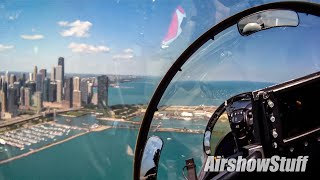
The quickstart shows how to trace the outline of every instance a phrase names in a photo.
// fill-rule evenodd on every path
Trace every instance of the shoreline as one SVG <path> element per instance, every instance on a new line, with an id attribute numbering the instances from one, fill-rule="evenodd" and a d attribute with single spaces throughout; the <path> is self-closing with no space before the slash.
<path id="1" fill-rule="evenodd" d="M 0 165 L 3 164 L 22 158 L 41 151 L 46 149 L 68 141 L 81 136 L 87 134 L 91 132 L 99 132 L 111 129 L 122 129 L 139 130 L 139 127 L 117 127 L 105 125 L 99 125 L 98 127 L 94 128 L 84 129 L 86 128 L 81 128 L 81 129 L 86 131 L 81 133 L 80 133 L 62 140 L 57 142 L 52 143 L 44 146 L 37 149 L 31 150 L 30 151 L 23 154 L 18 155 L 4 160 L 0 160 Z M 150 129 L 150 131 L 155 132 L 165 132 L 182 133 L 195 134 L 199 134 L 204 133 L 204 130 L 189 129 L 173 128 L 163 128 L 159 127 L 161 128 Z M 109 118 L 96 118 L 97 120 L 106 121 L 121 122 L 134 124 L 138 124 L 141 122 L 128 121 L 123 119 Z M 54 123 L 55 125 L 55 122 L 43 122 L 46 123 Z"/>
<path id="2" fill-rule="evenodd" d="M 46 149 L 68 141 L 80 136 L 84 135 L 90 132 L 91 131 L 85 131 L 87 132 L 83 132 L 78 134 L 74 136 L 72 136 L 63 140 L 49 144 L 40 148 L 33 150 L 30 151 L 26 153 L 13 157 L 12 157 L 8 159 L 2 160 L 1 159 L 0 164 L 4 164 L 14 160 L 19 159 L 23 157 L 25 157 L 35 153 Z"/>

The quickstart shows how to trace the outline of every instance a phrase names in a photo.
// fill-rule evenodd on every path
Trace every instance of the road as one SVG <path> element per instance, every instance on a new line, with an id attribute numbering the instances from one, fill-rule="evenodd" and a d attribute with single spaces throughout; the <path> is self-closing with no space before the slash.
<path id="1" fill-rule="evenodd" d="M 41 112 L 41 114 L 39 114 L 31 116 L 24 118 L 20 118 L 12 120 L 13 119 L 9 120 L 1 121 L 0 124 L 0 128 L 15 124 L 20 123 L 22 122 L 31 120 L 37 118 L 43 117 L 43 113 L 45 113 L 45 115 L 51 115 L 55 112 L 53 111 L 43 111 L 45 112 Z M 71 109 L 57 110 L 56 109 L 56 114 L 62 113 L 70 111 L 74 111 L 82 109 L 80 108 L 75 108 Z"/>

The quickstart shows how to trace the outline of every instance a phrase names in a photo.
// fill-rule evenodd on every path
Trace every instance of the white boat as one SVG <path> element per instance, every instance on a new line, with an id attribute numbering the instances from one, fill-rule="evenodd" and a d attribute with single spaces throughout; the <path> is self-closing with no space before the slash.
<path id="1" fill-rule="evenodd" d="M 6 143 L 6 142 L 4 139 L 0 139 L 0 144 L 5 145 Z"/>

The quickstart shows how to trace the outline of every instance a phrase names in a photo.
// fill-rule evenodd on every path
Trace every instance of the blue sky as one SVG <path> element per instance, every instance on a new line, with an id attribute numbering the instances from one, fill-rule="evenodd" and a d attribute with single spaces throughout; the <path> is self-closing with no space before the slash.
<path id="1" fill-rule="evenodd" d="M 9 48 L 15 46 L 9 51 L 1 52 L 1 57 L 2 61 L 1 70 L 23 70 L 27 71 L 31 69 L 34 64 L 40 67 L 49 68 L 56 63 L 59 56 L 65 57 L 67 72 L 109 73 L 116 73 L 115 68 L 120 67 L 119 73 L 145 74 L 136 71 L 141 71 L 145 68 L 140 68 L 136 70 L 129 67 L 120 68 L 128 64 L 132 64 L 136 66 L 141 66 L 146 59 L 150 56 L 150 52 L 160 48 L 162 39 L 165 35 L 171 19 L 172 14 L 177 5 L 176 1 L 165 1 L 161 2 L 151 1 L 142 1 L 138 3 L 135 1 L 105 0 L 80 1 L 49 1 L 33 1 L 0 1 L 0 44 Z M 84 44 L 84 48 L 76 50 L 76 48 Z M 115 58 L 120 62 L 115 63 Z M 92 48 L 90 51 L 84 50 Z M 97 68 L 97 63 L 101 65 Z"/>
<path id="2" fill-rule="evenodd" d="M 253 4 L 246 1 L 228 7 L 221 7 L 216 0 L 208 1 L 209 4 L 200 4 L 205 6 L 213 5 L 212 7 L 200 10 L 195 8 L 198 4 L 193 4 L 189 1 L 169 0 L 79 0 L 75 1 L 67 0 L 42 1 L 37 0 L 0 0 L 0 57 L 1 65 L 0 71 L 33 71 L 33 65 L 50 70 L 52 66 L 56 65 L 59 56 L 65 56 L 66 72 L 79 73 L 135 74 L 140 75 L 156 75 L 163 76 L 172 63 L 192 41 L 220 20 L 243 9 L 250 7 Z M 277 41 L 277 36 L 269 36 L 278 30 L 270 30 L 268 37 L 262 32 L 248 38 L 244 42 L 251 41 L 246 46 L 246 51 L 239 45 L 226 50 L 232 52 L 232 66 L 221 63 L 217 65 L 216 61 L 211 61 L 205 67 L 217 66 L 216 71 L 212 71 L 209 78 L 214 79 L 218 76 L 246 80 L 255 80 L 259 78 L 268 81 L 284 80 L 291 74 L 299 75 L 303 72 L 309 72 L 317 70 L 320 63 L 317 59 L 320 55 L 315 48 L 319 31 L 314 27 L 320 27 L 305 17 L 302 26 L 293 31 L 283 32 L 281 43 L 274 44 L 273 38 Z M 167 49 L 161 49 L 161 43 L 167 32 L 173 14 L 178 5 L 182 6 L 187 14 L 182 29 L 182 33 L 179 40 Z M 272 68 L 276 73 L 268 78 L 264 78 L 268 73 L 265 67 L 270 67 L 274 63 L 283 63 Z M 247 71 L 245 77 L 238 78 L 236 67 L 246 67 L 240 71 Z M 265 57 L 258 53 L 262 46 L 266 47 Z M 296 36 L 307 28 L 309 31 L 301 36 Z M 190 22 L 195 19 L 199 22 L 193 26 Z M 308 63 L 300 60 L 307 57 Z M 296 59 L 294 62 L 287 59 Z M 228 77 L 224 74 L 228 71 Z"/>

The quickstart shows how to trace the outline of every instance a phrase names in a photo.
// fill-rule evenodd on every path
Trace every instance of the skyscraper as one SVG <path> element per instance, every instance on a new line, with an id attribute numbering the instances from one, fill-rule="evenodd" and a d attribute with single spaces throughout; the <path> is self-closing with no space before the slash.
<path id="1" fill-rule="evenodd" d="M 43 91 L 43 101 L 48 102 L 49 100 L 49 94 L 50 84 L 50 80 L 49 78 L 45 78 L 43 84 L 42 93 Z"/>
<path id="2" fill-rule="evenodd" d="M 33 76 L 33 80 L 36 81 L 37 73 L 38 75 L 38 69 L 36 65 L 34 68 Z"/>
<path id="3" fill-rule="evenodd" d="M 88 104 L 89 95 L 88 92 L 88 81 L 86 79 L 82 79 L 80 83 L 81 99 L 82 103 L 87 104 Z"/>
<path id="4" fill-rule="evenodd" d="M 42 80 L 43 82 L 44 80 L 47 76 L 47 70 L 46 69 L 42 69 L 38 72 L 41 74 Z"/>
<path id="5" fill-rule="evenodd" d="M 51 74 L 51 80 L 54 81 L 56 80 L 56 72 L 55 67 L 52 67 Z"/>
<path id="6" fill-rule="evenodd" d="M 73 89 L 76 90 L 80 90 L 80 78 L 78 77 L 73 77 Z"/>
<path id="7" fill-rule="evenodd" d="M 73 105 L 73 78 L 71 77 L 69 78 L 67 78 L 65 84 L 65 100 L 67 101 L 68 105 L 68 106 L 70 109 Z"/>
<path id="8" fill-rule="evenodd" d="M 81 91 L 79 90 L 74 90 L 73 93 L 73 106 L 76 107 L 81 107 L 82 103 L 81 105 Z"/>
<path id="9" fill-rule="evenodd" d="M 62 85 L 64 85 L 64 79 L 65 73 L 64 75 L 65 71 L 64 58 L 63 57 L 59 57 L 58 60 L 58 66 L 59 64 L 62 68 L 62 80 L 61 78 L 62 82 Z"/>
<path id="10" fill-rule="evenodd" d="M 26 88 L 22 87 L 20 89 L 20 105 L 25 106 L 25 89 Z"/>
<path id="11" fill-rule="evenodd" d="M 57 89 L 56 93 L 57 91 L 57 96 L 55 97 L 57 97 L 56 101 L 60 103 L 61 101 L 62 103 L 62 81 L 58 80 L 56 80 Z"/>
<path id="12" fill-rule="evenodd" d="M 34 103 L 36 107 L 36 109 L 39 113 L 41 111 L 43 107 L 43 104 L 42 93 L 38 91 L 34 93 L 36 94 L 34 95 L 35 99 L 35 103 Z"/>
<path id="13" fill-rule="evenodd" d="M 15 81 L 16 83 L 16 77 L 13 73 L 12 75 L 11 73 L 9 81 L 9 85 L 13 85 L 14 83 Z"/>
<path id="14" fill-rule="evenodd" d="M 8 112 L 12 115 L 10 116 L 14 117 L 18 115 L 18 111 L 17 96 L 17 89 L 16 89 L 12 86 L 10 86 L 8 90 Z"/>
<path id="15" fill-rule="evenodd" d="M 109 81 L 107 76 L 106 75 L 102 75 L 97 77 L 98 83 L 97 95 L 97 99 L 98 107 L 101 108 L 107 108 L 108 106 L 108 91 Z"/>
<path id="16" fill-rule="evenodd" d="M 22 75 L 22 80 L 24 84 L 27 79 L 26 78 L 26 74 L 24 72 Z"/>
<path id="17" fill-rule="evenodd" d="M 57 81 L 58 80 L 62 82 L 63 76 L 62 71 L 62 67 L 63 66 L 59 65 L 55 67 L 55 71 L 56 75 L 55 80 Z"/>
<path id="18" fill-rule="evenodd" d="M 29 81 L 34 81 L 33 77 L 33 73 L 29 73 Z"/>
<path id="19" fill-rule="evenodd" d="M 1 105 L 1 112 L 7 112 L 6 105 L 7 101 L 7 97 L 3 91 L 0 91 Z"/>
<path id="20" fill-rule="evenodd" d="M 2 77 L 4 76 L 1 76 L 0 81 L 0 90 L 2 90 L 2 88 L 3 82 L 4 82 Z"/>
<path id="21" fill-rule="evenodd" d="M 29 108 L 31 105 L 31 92 L 30 88 L 24 88 L 24 95 L 25 93 L 24 98 L 25 98 L 24 103 L 25 107 Z"/>
<path id="22" fill-rule="evenodd" d="M 56 101 L 57 93 L 57 86 L 56 82 L 52 81 L 50 82 L 49 95 L 49 102 L 54 102 Z"/>
<path id="23" fill-rule="evenodd" d="M 10 72 L 6 71 L 5 76 L 5 82 L 7 82 L 8 84 L 9 80 L 9 73 Z"/>
<path id="24" fill-rule="evenodd" d="M 14 82 L 12 86 L 17 90 L 17 97 L 18 99 L 17 100 L 19 99 L 20 95 L 20 90 L 21 86 L 19 82 Z M 17 101 L 17 102 L 18 102 L 19 101 Z"/>
<path id="25" fill-rule="evenodd" d="M 93 94 L 93 84 L 94 83 L 90 82 L 88 84 L 88 91 L 89 99 L 89 103 L 91 103 L 91 101 Z"/>
<path id="26" fill-rule="evenodd" d="M 26 83 L 26 87 L 30 88 L 30 92 L 32 96 L 33 94 L 36 90 L 36 83 L 34 81 L 30 81 Z"/>
<path id="27" fill-rule="evenodd" d="M 41 93 L 43 84 L 42 75 L 41 74 L 37 74 L 36 77 L 36 81 L 35 79 L 36 85 L 36 91 L 40 91 Z"/>
<path id="28" fill-rule="evenodd" d="M 7 112 L 8 108 L 7 110 L 8 106 L 8 100 L 7 102 L 8 98 L 7 100 L 8 95 L 7 92 L 8 88 L 7 86 L 7 82 L 3 82 L 2 91 L 1 89 L 1 94 L 2 110 L 3 112 Z"/>

